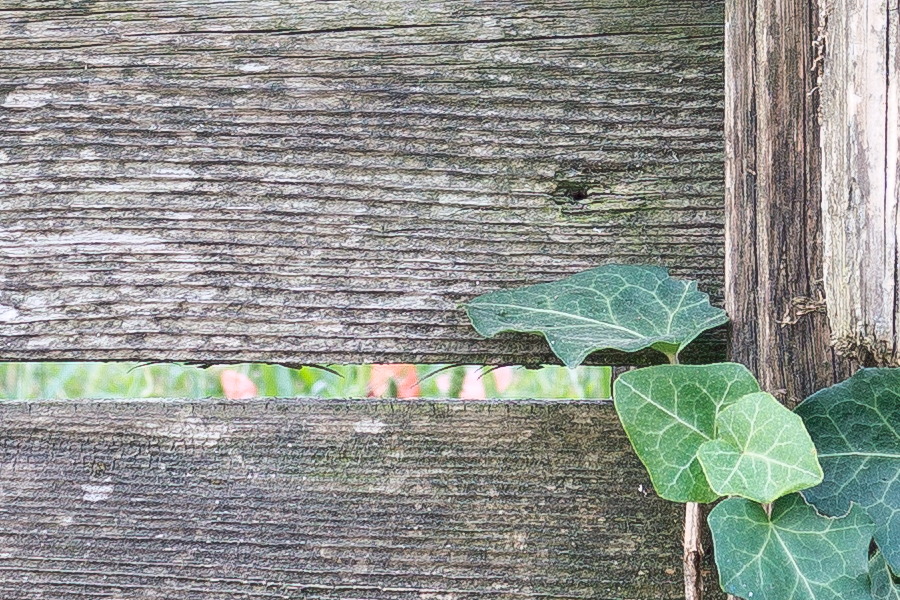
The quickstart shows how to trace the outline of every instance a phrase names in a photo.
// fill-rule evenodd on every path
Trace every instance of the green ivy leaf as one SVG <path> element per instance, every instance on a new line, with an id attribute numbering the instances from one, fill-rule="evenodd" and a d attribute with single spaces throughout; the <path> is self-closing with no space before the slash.
<path id="1" fill-rule="evenodd" d="M 877 552 L 869 562 L 869 574 L 871 585 L 871 591 L 873 600 L 900 600 L 900 583 L 892 572 L 884 556 L 881 552 Z"/>
<path id="2" fill-rule="evenodd" d="M 864 511 L 854 506 L 844 518 L 822 517 L 796 493 L 775 501 L 770 518 L 760 505 L 745 499 L 731 497 L 718 504 L 708 517 L 721 584 L 725 591 L 749 600 L 871 600 L 868 582 L 868 550 L 874 527 Z"/>
<path id="3" fill-rule="evenodd" d="M 733 362 L 701 366 L 663 365 L 627 372 L 616 379 L 614 386 L 615 407 L 625 430 L 639 457 L 646 467 L 657 494 L 666 499 L 678 502 L 711 502 L 719 497 L 709 486 L 697 457 L 700 446 L 716 437 L 715 423 L 718 413 L 743 396 L 759 391 L 759 386 L 753 375 L 742 365 Z"/>
<path id="4" fill-rule="evenodd" d="M 876 524 L 875 538 L 889 564 L 900 572 L 900 369 L 863 369 L 847 380 L 810 396 L 797 408 L 796 413 L 803 419 L 818 450 L 825 477 L 821 485 L 803 492 L 804 497 L 820 511 L 829 515 L 843 514 L 853 501 L 864 509 Z"/>
<path id="5" fill-rule="evenodd" d="M 608 265 L 585 271 L 555 282 L 493 292 L 477 297 L 464 307 L 476 330 L 483 336 L 490 337 L 502 332 L 513 331 L 543 334 L 554 353 L 569 367 L 576 367 L 593 351 L 607 348 L 630 352 L 652 347 L 672 357 L 705 330 L 728 322 L 726 312 L 710 305 L 708 295 L 697 291 L 696 283 L 672 279 L 664 268 L 617 265 Z"/>
<path id="6" fill-rule="evenodd" d="M 716 419 L 717 439 L 702 444 L 698 452 L 698 457 L 711 488 L 719 495 L 736 495 L 762 503 L 769 503 L 786 494 L 816 485 L 822 481 L 823 472 L 816 458 L 816 450 L 800 418 L 783 406 L 771 394 L 760 392 L 745 396 L 721 411 Z"/>

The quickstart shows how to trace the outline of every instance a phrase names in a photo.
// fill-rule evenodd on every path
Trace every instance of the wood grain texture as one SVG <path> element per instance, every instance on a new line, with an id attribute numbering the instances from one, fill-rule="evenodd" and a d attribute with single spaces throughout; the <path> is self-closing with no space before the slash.
<path id="1" fill-rule="evenodd" d="M 726 4 L 726 308 L 732 320 L 728 354 L 755 372 L 764 388 L 790 406 L 847 375 L 847 364 L 834 356 L 824 305 L 822 282 L 822 240 L 817 80 L 819 19 L 817 7 L 807 0 L 729 0 Z"/>
<path id="2" fill-rule="evenodd" d="M 828 311 L 836 345 L 844 354 L 866 365 L 900 365 L 900 248 L 897 241 L 900 230 L 900 90 L 900 3 L 896 0 L 850 1 L 826 5 L 825 54 L 822 92 L 823 205 L 826 260 L 825 265 Z"/>
<path id="3" fill-rule="evenodd" d="M 0 404 L 0 594 L 5 600 L 98 598 L 187 600 L 220 599 L 460 599 L 467 598 L 676 599 L 681 597 L 680 505 L 658 500 L 607 403 L 404 402 L 275 400 L 233 403 L 209 401 L 17 402 Z"/>
<path id="4" fill-rule="evenodd" d="M 391 1 L 21 0 L 1 4 L 0 20 L 0 360 L 163 360 L 305 362 L 408 362 L 551 363 L 546 345 L 529 335 L 482 342 L 465 322 L 457 304 L 489 290 L 545 281 L 608 262 L 663 264 L 680 276 L 695 278 L 722 303 L 722 3 L 708 0 L 441 0 Z M 721 358 L 725 345 L 721 333 L 697 344 L 695 359 Z M 608 364 L 635 361 L 610 353 L 593 359 Z"/>

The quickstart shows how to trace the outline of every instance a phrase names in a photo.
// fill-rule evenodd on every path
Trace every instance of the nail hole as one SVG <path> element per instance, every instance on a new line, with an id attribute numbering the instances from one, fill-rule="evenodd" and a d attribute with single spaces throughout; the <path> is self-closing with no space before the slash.
<path id="1" fill-rule="evenodd" d="M 570 190 L 568 195 L 572 200 L 576 201 L 580 201 L 585 200 L 588 196 L 588 190 L 583 187 L 578 187 Z"/>

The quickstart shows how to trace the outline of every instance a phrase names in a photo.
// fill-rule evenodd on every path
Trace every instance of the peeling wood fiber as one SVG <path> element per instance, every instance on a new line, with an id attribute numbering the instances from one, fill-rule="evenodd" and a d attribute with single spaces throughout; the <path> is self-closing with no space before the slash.
<path id="1" fill-rule="evenodd" d="M 825 55 L 822 91 L 823 203 L 826 260 L 825 273 L 828 313 L 837 349 L 867 365 L 900 365 L 900 246 L 897 239 L 900 232 L 900 35 L 900 2 L 896 0 L 849 0 L 837 6 L 826 3 Z"/>
<path id="2" fill-rule="evenodd" d="M 0 405 L 0 594 L 5 600 L 99 598 L 135 598 L 175 600 L 234 599 L 506 599 L 677 600 L 681 596 L 680 555 L 681 506 L 658 499 L 607 403 L 485 402 L 401 403 L 299 400 L 228 402 L 159 401 L 12 402 Z"/>
<path id="3" fill-rule="evenodd" d="M 266 1 L 152 0 L 137 2 L 15 0 L 0 7 L 0 360 L 161 360 L 307 362 L 410 362 L 555 363 L 545 345 L 531 335 L 479 341 L 457 304 L 489 290 L 540 282 L 608 262 L 663 264 L 679 276 L 697 278 L 720 305 L 723 297 L 722 4 L 717 1 L 576 0 Z M 725 350 L 721 333 L 697 343 L 694 359 L 720 358 Z M 593 361 L 612 365 L 633 359 L 606 353 Z"/>

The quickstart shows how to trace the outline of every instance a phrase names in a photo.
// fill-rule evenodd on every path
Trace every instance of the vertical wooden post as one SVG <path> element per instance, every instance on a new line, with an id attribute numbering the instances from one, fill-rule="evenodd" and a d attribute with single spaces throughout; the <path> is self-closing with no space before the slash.
<path id="1" fill-rule="evenodd" d="M 828 11 L 825 37 L 826 58 L 822 82 L 823 211 L 825 246 L 825 279 L 829 315 L 837 349 L 866 365 L 900 365 L 900 183 L 900 0 L 846 0 Z"/>
<path id="2" fill-rule="evenodd" d="M 816 0 L 726 0 L 725 60 L 726 296 L 726 309 L 731 317 L 730 358 L 749 367 L 757 375 L 763 388 L 791 407 L 813 392 L 849 375 L 849 364 L 836 358 L 832 349 L 824 299 L 818 88 L 822 65 L 821 16 Z"/>
<path id="3" fill-rule="evenodd" d="M 763 387 L 790 406 L 816 390 L 826 386 L 845 374 L 834 358 L 824 306 L 820 193 L 820 154 L 818 130 L 819 10 L 814 0 L 727 0 L 725 41 L 726 69 L 726 307 L 732 321 L 730 357 L 755 371 Z"/>

